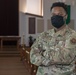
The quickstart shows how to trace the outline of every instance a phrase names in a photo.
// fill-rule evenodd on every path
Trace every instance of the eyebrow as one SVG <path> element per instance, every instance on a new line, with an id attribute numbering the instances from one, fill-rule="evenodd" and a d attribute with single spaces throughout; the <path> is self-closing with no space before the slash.
<path id="1" fill-rule="evenodd" d="M 62 15 L 65 13 L 60 12 L 58 13 L 57 14 Z M 50 13 L 53 15 L 55 15 L 57 13 L 53 12 L 55 13 Z"/>

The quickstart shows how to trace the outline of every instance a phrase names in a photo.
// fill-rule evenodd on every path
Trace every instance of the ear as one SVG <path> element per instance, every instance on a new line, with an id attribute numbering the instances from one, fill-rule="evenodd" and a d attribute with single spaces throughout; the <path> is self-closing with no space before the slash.
<path id="1" fill-rule="evenodd" d="M 65 19 L 67 19 L 68 15 L 67 16 L 66 14 Z"/>
<path id="2" fill-rule="evenodd" d="M 66 21 L 68 16 L 66 14 L 64 17 L 65 22 Z"/>
<path id="3" fill-rule="evenodd" d="M 64 18 L 65 24 L 68 16 L 67 13 L 64 17 Z"/>

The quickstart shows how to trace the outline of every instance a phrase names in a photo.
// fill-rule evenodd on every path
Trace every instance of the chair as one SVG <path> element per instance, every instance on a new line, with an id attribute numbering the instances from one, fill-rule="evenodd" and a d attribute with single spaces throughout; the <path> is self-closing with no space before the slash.
<path id="1" fill-rule="evenodd" d="M 20 53 L 21 55 L 21 60 L 24 64 L 26 68 L 28 71 L 28 73 L 29 71 L 31 75 L 36 75 L 37 70 L 37 66 L 36 66 L 33 64 L 31 64 L 30 59 L 30 52 L 31 48 L 29 47 L 21 47 Z"/>

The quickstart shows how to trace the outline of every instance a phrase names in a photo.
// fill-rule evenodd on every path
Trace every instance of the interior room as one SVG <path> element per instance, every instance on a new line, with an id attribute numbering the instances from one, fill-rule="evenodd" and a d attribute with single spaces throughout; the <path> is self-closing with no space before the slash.
<path id="1" fill-rule="evenodd" d="M 30 53 L 31 47 L 34 42 L 40 33 L 44 32 L 45 31 L 49 30 L 53 28 L 50 18 L 51 18 L 51 13 L 50 9 L 51 5 L 55 2 L 63 2 L 67 4 L 68 6 L 68 17 L 66 25 L 75 30 L 76 32 L 76 0 L 0 0 L 0 24 L 1 22 L 0 27 L 0 75 L 36 75 L 36 74 L 38 67 L 30 62 Z"/>

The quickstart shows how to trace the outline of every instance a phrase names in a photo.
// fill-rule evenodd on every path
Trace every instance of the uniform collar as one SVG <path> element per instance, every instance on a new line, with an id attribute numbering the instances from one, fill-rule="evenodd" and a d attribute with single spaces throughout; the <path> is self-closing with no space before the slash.
<path id="1" fill-rule="evenodd" d="M 65 35 L 68 30 L 69 32 L 69 28 L 70 27 L 66 26 L 64 28 L 56 32 L 55 33 L 55 29 L 53 29 L 53 35 L 58 36 L 64 36 Z"/>

